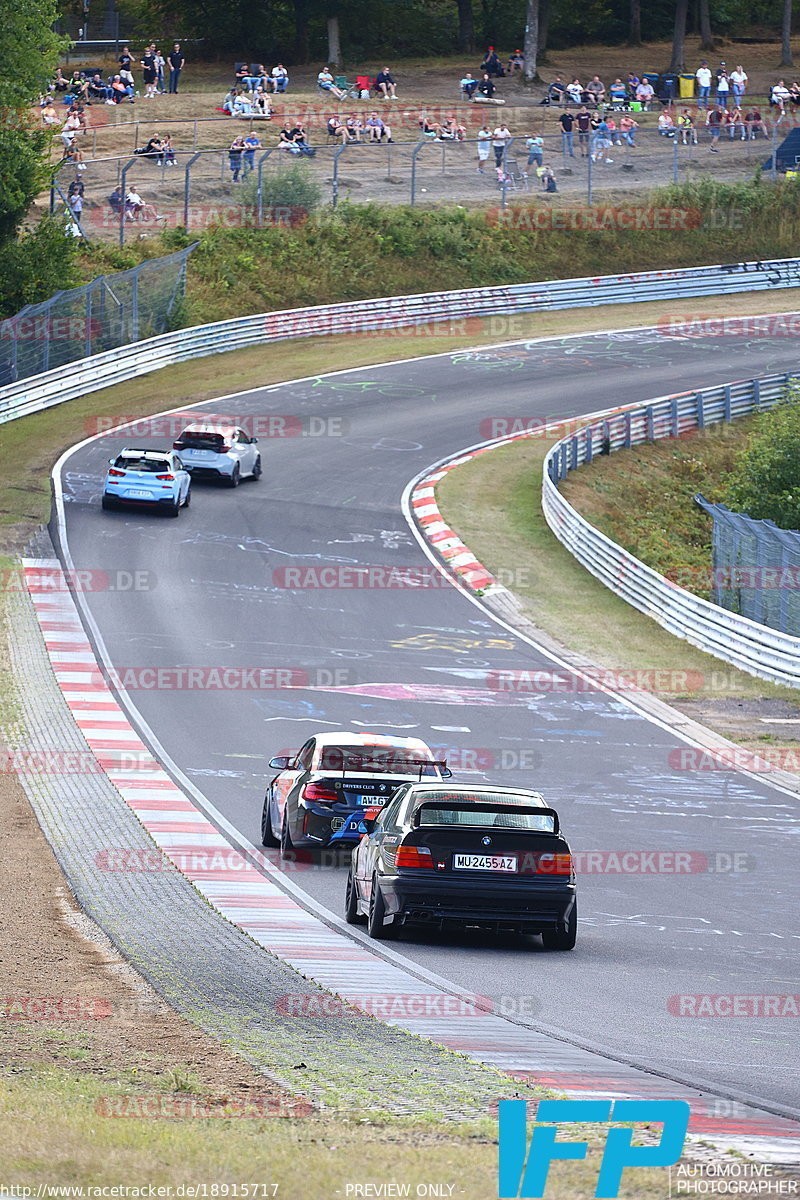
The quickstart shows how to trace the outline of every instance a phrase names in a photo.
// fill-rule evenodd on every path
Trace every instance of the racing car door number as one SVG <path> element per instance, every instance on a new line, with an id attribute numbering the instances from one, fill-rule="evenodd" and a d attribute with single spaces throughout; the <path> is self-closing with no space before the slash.
<path id="1" fill-rule="evenodd" d="M 491 855 L 458 853 L 453 856 L 453 869 L 484 870 L 509 873 L 517 873 L 517 855 Z"/>

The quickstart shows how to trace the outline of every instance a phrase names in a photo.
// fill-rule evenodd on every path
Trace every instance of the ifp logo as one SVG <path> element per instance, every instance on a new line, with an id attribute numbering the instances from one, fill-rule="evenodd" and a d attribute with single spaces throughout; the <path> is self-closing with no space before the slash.
<path id="1" fill-rule="evenodd" d="M 675 1100 L 653 1101 L 625 1100 L 541 1100 L 538 1105 L 535 1128 L 529 1146 L 527 1142 L 527 1106 L 525 1100 L 500 1100 L 499 1105 L 499 1157 L 498 1196 L 503 1200 L 544 1197 L 550 1162 L 556 1160 L 580 1160 L 586 1158 L 588 1143 L 584 1141 L 556 1141 L 559 1125 L 565 1123 L 606 1124 L 610 1122 L 657 1123 L 664 1125 L 660 1141 L 656 1146 L 635 1146 L 631 1144 L 634 1131 L 630 1128 L 613 1128 L 608 1131 L 595 1193 L 598 1198 L 617 1197 L 625 1168 L 669 1166 L 677 1162 L 681 1155 L 689 1122 L 690 1108 L 688 1102 Z"/>

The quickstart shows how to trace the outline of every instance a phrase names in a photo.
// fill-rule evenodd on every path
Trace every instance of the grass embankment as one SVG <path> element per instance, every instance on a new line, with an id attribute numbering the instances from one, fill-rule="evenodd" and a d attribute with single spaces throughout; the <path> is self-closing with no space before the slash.
<path id="1" fill-rule="evenodd" d="M 705 180 L 631 197 L 617 192 L 607 202 L 628 208 L 665 207 L 688 211 L 690 227 L 666 231 L 609 227 L 601 229 L 525 229 L 524 205 L 514 206 L 510 224 L 498 224 L 498 209 L 466 209 L 455 206 L 432 210 L 372 205 L 342 205 L 336 212 L 322 211 L 297 228 L 231 229 L 213 227 L 200 236 L 200 244 L 189 260 L 187 297 L 180 314 L 182 323 L 193 324 L 254 312 L 402 294 L 717 263 L 793 256 L 800 241 L 800 183 L 790 182 L 724 185 Z M 143 256 L 169 252 L 193 241 L 196 236 L 175 230 L 123 249 L 94 245 L 83 249 L 81 264 L 86 277 L 131 266 Z M 554 202 L 558 209 L 584 206 L 559 195 Z M 364 319 L 380 318 L 380 309 L 364 308 Z"/>

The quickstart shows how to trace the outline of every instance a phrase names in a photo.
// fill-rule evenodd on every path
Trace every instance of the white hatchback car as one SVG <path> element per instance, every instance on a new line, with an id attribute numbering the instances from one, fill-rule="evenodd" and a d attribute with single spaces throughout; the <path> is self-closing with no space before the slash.
<path id="1" fill-rule="evenodd" d="M 124 507 L 157 507 L 166 511 L 169 516 L 178 517 L 181 507 L 189 507 L 191 479 L 178 454 L 171 450 L 156 450 L 137 448 L 124 448 L 111 462 L 105 478 L 101 508 L 108 510 Z"/>
<path id="2" fill-rule="evenodd" d="M 249 477 L 257 481 L 262 473 L 262 465 L 256 437 L 250 437 L 241 429 L 229 426 L 195 424 L 187 427 L 173 445 L 194 479 L 213 479 L 235 488 L 242 478 Z"/>

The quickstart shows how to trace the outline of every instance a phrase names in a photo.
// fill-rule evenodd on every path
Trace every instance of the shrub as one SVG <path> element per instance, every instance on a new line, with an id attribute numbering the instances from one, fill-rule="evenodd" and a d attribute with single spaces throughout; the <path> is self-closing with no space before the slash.
<path id="1" fill-rule="evenodd" d="M 800 530 L 800 386 L 789 387 L 784 402 L 757 417 L 755 432 L 744 450 L 738 455 L 733 469 L 725 481 L 726 502 L 730 507 L 744 512 L 753 519 L 769 519 L 783 529 Z"/>

